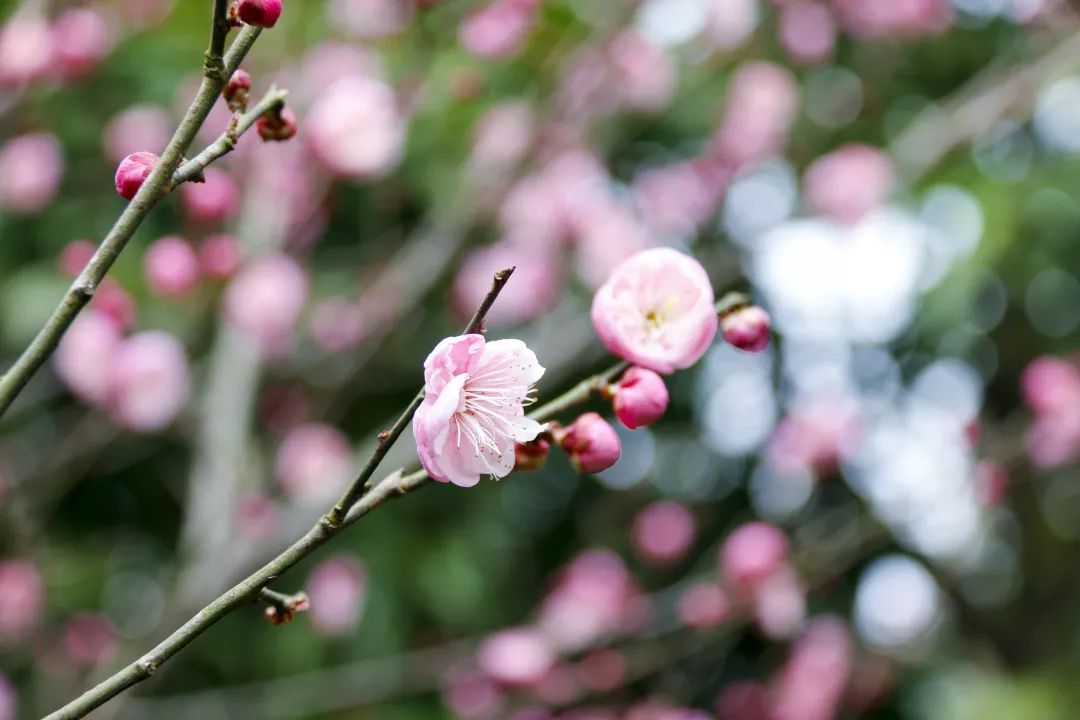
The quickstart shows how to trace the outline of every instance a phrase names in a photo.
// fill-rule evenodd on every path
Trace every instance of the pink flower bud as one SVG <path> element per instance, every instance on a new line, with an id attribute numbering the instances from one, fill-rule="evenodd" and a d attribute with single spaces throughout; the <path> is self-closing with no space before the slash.
<path id="1" fill-rule="evenodd" d="M 763 309 L 757 306 L 748 306 L 734 311 L 725 315 L 720 322 L 723 337 L 728 343 L 741 350 L 752 352 L 758 352 L 767 347 L 770 339 L 770 317 Z"/>
<path id="2" fill-rule="evenodd" d="M 69 78 L 79 78 L 87 76 L 99 62 L 108 54 L 113 42 L 113 33 L 110 26 L 98 11 L 84 7 L 67 10 L 57 18 L 52 29 L 52 40 L 55 51 L 55 60 L 59 62 L 59 69 L 63 76 Z"/>
<path id="3" fill-rule="evenodd" d="M 294 111 L 286 106 L 275 112 L 270 112 L 263 115 L 256 121 L 256 129 L 260 137 L 265 141 L 283 142 L 288 140 L 296 135 L 298 128 L 297 121 Z"/>
<path id="4" fill-rule="evenodd" d="M 720 562 L 723 576 L 735 589 L 745 593 L 754 589 L 784 565 L 788 555 L 788 542 L 786 537 L 778 528 L 763 522 L 751 522 L 741 526 L 729 535 L 721 549 Z"/>
<path id="5" fill-rule="evenodd" d="M 652 370 L 634 366 L 625 372 L 615 388 L 613 407 L 617 417 L 628 429 L 635 429 L 653 424 L 661 418 L 666 411 L 669 401 L 669 393 L 661 376 Z"/>
<path id="6" fill-rule="evenodd" d="M 493 635 L 484 640 L 477 651 L 477 663 L 482 670 L 495 680 L 510 685 L 530 685 L 542 680 L 554 663 L 554 651 L 542 633 L 534 629 L 522 627 L 504 630 Z"/>
<path id="7" fill-rule="evenodd" d="M 53 198 L 60 184 L 64 168 L 64 161 L 60 145 L 54 136 L 48 133 L 33 133 L 11 139 L 0 150 L 0 205 L 12 213 L 32 215 L 44 209 Z"/>
<path id="8" fill-rule="evenodd" d="M 162 430 L 178 415 L 187 402 L 189 391 L 188 363 L 183 346 L 173 336 L 161 331 L 150 331 L 134 335 L 121 343 L 114 356 L 110 382 L 109 402 L 116 420 L 127 428 L 143 432 L 152 432 Z"/>
<path id="9" fill-rule="evenodd" d="M 582 415 L 567 428 L 559 432 L 557 439 L 560 445 L 568 454 L 573 465 L 580 472 L 597 473 L 612 467 L 621 455 L 621 443 L 615 429 L 597 413 L 591 412 Z"/>
<path id="10" fill-rule="evenodd" d="M 239 68 L 233 74 L 223 90 L 223 96 L 230 110 L 234 112 L 242 112 L 246 110 L 248 103 L 250 91 L 252 87 L 251 76 L 245 71 Z"/>
<path id="11" fill-rule="evenodd" d="M 542 438 L 538 438 L 534 441 L 523 443 L 515 443 L 515 471 L 533 471 L 541 469 L 545 466 L 550 450 L 550 443 Z"/>
<path id="12" fill-rule="evenodd" d="M 136 194 L 151 172 L 154 166 L 161 159 L 155 153 L 141 151 L 130 154 L 119 163 L 115 178 L 115 186 L 118 193 L 127 200 L 131 200 Z"/>
<path id="13" fill-rule="evenodd" d="M 238 15 L 241 21 L 247 24 L 267 28 L 274 27 L 282 12 L 283 6 L 282 0 L 239 0 L 237 8 Z"/>
<path id="14" fill-rule="evenodd" d="M 651 504 L 641 511 L 635 518 L 632 525 L 631 534 L 632 543 L 636 553 L 647 561 L 659 564 L 668 564 L 676 562 L 682 558 L 693 542 L 696 532 L 695 520 L 690 511 L 684 506 L 672 501 L 662 501 Z"/>
<path id="15" fill-rule="evenodd" d="M 59 267 L 64 275 L 73 279 L 78 276 L 89 262 L 98 248 L 93 242 L 83 239 L 79 239 L 69 242 L 62 250 L 59 257 Z"/>
<path id="16" fill-rule="evenodd" d="M 224 234 L 217 234 L 206 237 L 202 242 L 198 250 L 200 267 L 202 273 L 209 277 L 219 279 L 226 279 L 232 276 L 240 267 L 242 260 L 241 248 L 234 235 Z"/>
<path id="17" fill-rule="evenodd" d="M 148 286 L 153 293 L 161 297 L 176 298 L 184 296 L 197 284 L 199 277 L 199 261 L 193 248 L 186 240 L 178 236 L 167 236 L 159 239 L 150 245 L 144 256 L 144 274 Z"/>

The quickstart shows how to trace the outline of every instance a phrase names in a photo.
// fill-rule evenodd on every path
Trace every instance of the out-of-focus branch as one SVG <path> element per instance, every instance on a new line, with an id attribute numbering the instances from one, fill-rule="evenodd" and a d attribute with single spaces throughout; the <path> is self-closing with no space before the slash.
<path id="1" fill-rule="evenodd" d="M 215 0 L 212 37 L 206 60 L 206 70 L 195 98 L 151 173 L 122 213 L 85 268 L 76 279 L 37 335 L 12 366 L 0 379 L 0 416 L 4 413 L 27 384 L 55 350 L 65 332 L 89 301 L 128 242 L 157 202 L 174 188 L 173 175 L 179 166 L 185 153 L 220 95 L 227 77 L 238 68 L 260 33 L 261 28 L 247 27 L 239 34 L 226 54 L 221 54 L 228 26 L 223 26 L 225 0 Z"/>
<path id="2" fill-rule="evenodd" d="M 891 152 L 907 180 L 913 182 L 922 177 L 958 146 L 990 131 L 1002 118 L 1012 115 L 1027 118 L 1033 112 L 1040 86 L 1046 82 L 1080 68 L 1080 33 L 1073 33 L 1029 64 L 1005 70 L 995 67 L 983 71 L 946 102 L 926 108 L 891 144 Z"/>

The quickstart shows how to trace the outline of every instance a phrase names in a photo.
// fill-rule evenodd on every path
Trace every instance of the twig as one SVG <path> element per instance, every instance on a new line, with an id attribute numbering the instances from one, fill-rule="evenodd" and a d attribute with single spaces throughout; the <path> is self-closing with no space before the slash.
<path id="1" fill-rule="evenodd" d="M 223 58 L 221 54 L 228 28 L 222 24 L 226 0 L 215 0 L 212 36 L 206 59 L 204 75 L 195 98 L 153 170 L 100 245 L 88 264 L 72 284 L 63 298 L 34 339 L 0 380 L 0 417 L 7 410 L 18 395 L 55 350 L 62 337 L 79 313 L 88 303 L 113 264 L 156 203 L 174 188 L 173 176 L 189 146 L 220 95 L 227 77 L 238 68 L 260 33 L 261 28 L 247 27 L 241 32 Z"/>

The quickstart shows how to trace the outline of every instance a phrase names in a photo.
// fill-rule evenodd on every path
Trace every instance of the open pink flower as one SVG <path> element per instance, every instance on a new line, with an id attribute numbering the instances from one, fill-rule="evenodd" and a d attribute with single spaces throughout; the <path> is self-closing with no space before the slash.
<path id="1" fill-rule="evenodd" d="M 610 351 L 626 360 L 661 373 L 668 373 L 691 366 L 704 354 L 714 339 L 718 325 L 713 288 L 703 268 L 695 259 L 669 248 L 657 248 L 638 253 L 617 266 L 608 280 L 595 295 L 592 307 L 592 320 L 597 333 Z"/>
<path id="2" fill-rule="evenodd" d="M 444 339 L 425 360 L 425 398 L 413 420 L 413 431 L 422 464 L 433 479 L 466 487 L 475 486 L 484 473 L 499 478 L 509 475 L 515 464 L 514 443 L 532 441 L 539 433 L 542 425 L 525 417 L 524 407 L 532 387 L 544 373 L 534 353 L 519 340 L 510 339 L 487 342 L 482 335 L 472 334 Z"/>

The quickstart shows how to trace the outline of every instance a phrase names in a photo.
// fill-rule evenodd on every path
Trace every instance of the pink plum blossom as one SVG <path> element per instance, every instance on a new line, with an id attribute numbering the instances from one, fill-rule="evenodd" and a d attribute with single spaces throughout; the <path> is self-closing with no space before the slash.
<path id="1" fill-rule="evenodd" d="M 868 2 L 864 0 L 834 0 L 833 5 L 843 27 L 852 34 L 867 37 L 904 36 L 913 37 L 940 32 L 951 24 L 953 16 L 951 3 L 946 0 L 894 0 L 890 2 Z"/>
<path id="2" fill-rule="evenodd" d="M 113 624 L 107 616 L 93 612 L 83 612 L 75 615 L 66 624 L 64 630 L 64 646 L 67 656 L 75 663 L 81 665 L 96 665 L 111 658 L 116 648 L 117 641 Z"/>
<path id="3" fill-rule="evenodd" d="M 508 685 L 531 685 L 541 680 L 554 663 L 554 652 L 544 635 L 532 628 L 521 627 L 506 629 L 488 637 L 481 644 L 477 652 L 477 665 L 495 680 Z"/>
<path id="4" fill-rule="evenodd" d="M 608 57 L 614 73 L 613 83 L 624 103 L 632 108 L 644 111 L 659 111 L 671 102 L 677 78 L 675 62 L 665 51 L 634 30 L 624 30 L 613 39 L 608 49 Z"/>
<path id="5" fill-rule="evenodd" d="M 631 536 L 635 552 L 645 560 L 659 564 L 668 564 L 679 561 L 687 552 L 694 540 L 696 533 L 696 524 L 692 513 L 683 505 L 670 501 L 660 501 L 647 506 L 634 519 L 631 529 Z"/>
<path id="6" fill-rule="evenodd" d="M 714 339 L 718 325 L 713 288 L 702 266 L 689 256 L 667 247 L 639 252 L 619 265 L 594 297 L 591 314 L 594 327 L 607 348 L 621 358 L 664 374 L 693 365 L 706 351 Z"/>
<path id="7" fill-rule="evenodd" d="M 515 54 L 521 47 L 529 30 L 534 22 L 539 0 L 493 0 L 490 3 L 468 15 L 459 28 L 459 38 L 462 46 L 475 55 L 485 58 L 503 58 Z"/>
<path id="8" fill-rule="evenodd" d="M 37 80 L 48 74 L 52 67 L 53 57 L 53 38 L 48 22 L 44 16 L 27 5 L 25 10 L 20 10 L 9 16 L 0 29 L 0 85 L 17 85 Z"/>
<path id="9" fill-rule="evenodd" d="M 333 500 L 343 491 L 353 473 L 351 449 L 345 436 L 337 429 L 328 425 L 315 423 L 300 425 L 291 429 L 285 437 L 277 453 L 275 472 L 278 481 L 290 496 L 307 505 L 320 505 Z"/>
<path id="10" fill-rule="evenodd" d="M 29 560 L 11 559 L 0 561 L 0 643 L 6 640 L 18 640 L 35 628 L 42 616 L 44 597 L 44 586 L 38 568 Z"/>
<path id="11" fill-rule="evenodd" d="M 758 0 L 708 0 L 707 34 L 713 46 L 722 51 L 733 50 L 743 43 L 752 34 L 758 23 L 759 17 Z"/>
<path id="12" fill-rule="evenodd" d="M 750 352 L 759 352 L 765 349 L 768 345 L 770 338 L 771 319 L 766 311 L 757 306 L 747 306 L 726 314 L 720 319 L 720 327 L 725 341 L 738 349 Z"/>
<path id="13" fill-rule="evenodd" d="M 501 479 L 513 470 L 515 460 L 514 443 L 531 441 L 541 432 L 541 424 L 524 416 L 524 408 L 534 385 L 544 373 L 534 353 L 519 340 L 487 341 L 482 335 L 473 334 L 443 339 L 425 360 L 425 399 L 415 415 L 412 426 L 421 462 L 433 479 L 466 487 L 474 486 L 485 473 Z"/>
<path id="14" fill-rule="evenodd" d="M 324 350 L 331 353 L 337 353 L 357 345 L 363 336 L 365 328 L 365 318 L 361 307 L 354 301 L 338 297 L 324 300 L 315 305 L 312 312 L 310 332 L 315 343 Z"/>
<path id="15" fill-rule="evenodd" d="M 209 223 L 219 222 L 235 212 L 240 199 L 240 192 L 236 182 L 228 173 L 216 168 L 207 168 L 204 172 L 205 182 L 195 182 L 187 183 L 183 186 L 181 199 L 184 209 L 193 219 Z"/>
<path id="16" fill-rule="evenodd" d="M 397 100 L 392 89 L 381 81 L 372 77 L 357 76 L 341 80 L 328 87 L 314 103 L 306 118 L 305 135 L 312 152 L 327 169 L 342 176 L 358 179 L 379 177 L 391 171 L 398 163 L 404 142 L 405 122 L 399 113 Z"/>
<path id="17" fill-rule="evenodd" d="M 524 156 L 527 151 L 535 133 L 535 119 L 531 108 L 525 102 L 505 102 L 491 108 L 476 123 L 472 151 L 470 161 L 480 172 L 502 172 L 512 169 Z"/>
<path id="18" fill-rule="evenodd" d="M 174 420 L 187 403 L 189 392 L 189 375 L 187 358 L 183 346 L 174 336 L 161 331 L 146 331 L 132 336 L 120 343 L 115 352 L 110 379 L 109 404 L 115 419 L 125 427 L 142 432 L 155 432 L 161 430 Z"/>
<path id="19" fill-rule="evenodd" d="M 513 279 L 501 293 L 498 301 L 490 310 L 486 319 L 490 326 L 516 325 L 533 319 L 553 309 L 559 301 L 562 288 L 561 268 L 556 254 L 537 244 L 505 240 L 496 244 L 474 250 L 463 261 L 453 286 L 454 306 L 462 316 L 469 316 L 482 300 L 490 285 L 490 279 L 495 271 L 508 267 L 516 267 Z"/>
<path id="20" fill-rule="evenodd" d="M 154 153 L 142 151 L 130 154 L 119 163 L 115 177 L 115 186 L 118 193 L 127 200 L 132 200 L 149 175 L 160 158 Z"/>
<path id="21" fill-rule="evenodd" d="M 415 10 L 413 0 L 331 0 L 328 4 L 328 11 L 334 26 L 340 28 L 356 38 L 377 38 L 395 34 L 405 29 L 412 18 Z"/>
<path id="22" fill-rule="evenodd" d="M 185 295 L 195 287 L 199 278 L 199 261 L 194 249 L 186 240 L 178 236 L 166 236 L 157 240 L 148 247 L 143 259 L 146 282 L 151 291 L 162 297 L 177 298 Z"/>
<path id="23" fill-rule="evenodd" d="M 234 235 L 226 234 L 216 234 L 205 237 L 199 246 L 198 253 L 201 272 L 206 276 L 217 279 L 227 279 L 237 272 L 240 267 L 243 258 L 240 246 Z"/>
<path id="24" fill-rule="evenodd" d="M 592 644 L 604 636 L 617 632 L 625 626 L 628 616 L 633 613 L 638 591 L 629 572 L 620 558 L 608 550 L 588 550 L 576 556 L 560 573 L 556 583 L 541 605 L 539 626 L 559 650 L 572 652 Z"/>
<path id="25" fill-rule="evenodd" d="M 693 234 L 712 214 L 727 185 L 728 171 L 719 163 L 703 158 L 693 161 L 686 161 L 644 170 L 635 177 L 633 185 L 634 198 L 651 229 L 664 236 L 683 237 Z"/>
<path id="26" fill-rule="evenodd" d="M 67 10 L 58 17 L 52 26 L 53 44 L 55 51 L 55 60 L 59 65 L 58 69 L 65 78 L 80 78 L 89 74 L 111 49 L 113 41 L 113 30 L 101 13 L 91 7 L 81 7 Z"/>
<path id="27" fill-rule="evenodd" d="M 0 206 L 12 213 L 30 215 L 40 212 L 50 203 L 59 188 L 64 169 L 64 160 L 60 144 L 51 133 L 35 133 L 15 137 L 0 147 Z"/>
<path id="28" fill-rule="evenodd" d="M 224 312 L 233 325 L 260 340 L 265 348 L 271 348 L 288 338 L 308 298 L 308 279 L 303 269 L 289 256 L 279 253 L 273 253 L 258 259 L 240 271 L 232 280 L 226 289 L 223 301 Z"/>
<path id="29" fill-rule="evenodd" d="M 830 720 L 837 715 L 852 669 L 852 638 L 847 626 L 838 618 L 826 616 L 812 620 L 794 643 L 791 655 L 781 672 L 773 692 L 772 717 L 776 720 Z"/>
<path id="30" fill-rule="evenodd" d="M 597 473 L 612 467 L 618 460 L 621 454 L 621 442 L 614 428 L 596 412 L 590 412 L 580 416 L 568 427 L 558 432 L 556 438 L 563 449 L 568 455 L 573 466 L 580 472 Z"/>
<path id="31" fill-rule="evenodd" d="M 768 639 L 781 640 L 789 638 L 798 631 L 805 618 L 806 612 L 806 589 L 793 568 L 785 562 L 774 572 L 753 588 L 752 605 L 757 627 Z"/>
<path id="32" fill-rule="evenodd" d="M 667 409 L 669 401 L 669 393 L 662 377 L 653 371 L 635 366 L 627 370 L 614 387 L 613 408 L 617 418 L 629 429 L 635 429 L 653 424 L 663 416 Z"/>
<path id="33" fill-rule="evenodd" d="M 780 569 L 787 560 L 788 552 L 788 542 L 786 536 L 777 528 L 767 523 L 756 521 L 742 525 L 730 534 L 725 541 L 720 554 L 720 564 L 723 576 L 732 587 L 741 593 L 748 593 L 758 586 Z"/>
<path id="34" fill-rule="evenodd" d="M 716 626 L 727 620 L 730 614 L 730 604 L 726 594 L 719 585 L 709 582 L 699 582 L 691 586 L 680 596 L 678 606 L 678 615 L 680 620 L 689 627 L 705 629 Z"/>
<path id="35" fill-rule="evenodd" d="M 785 2 L 780 11 L 779 38 L 784 48 L 793 59 L 804 62 L 817 62 L 827 59 L 835 48 L 837 30 L 835 22 L 826 4 L 809 0 L 790 0 Z"/>
<path id="36" fill-rule="evenodd" d="M 849 144 L 817 159 L 808 168 L 804 176 L 804 193 L 807 206 L 812 211 L 835 219 L 846 224 L 853 225 L 878 206 L 886 199 L 893 185 L 894 177 L 891 161 L 883 151 L 867 145 Z"/>
<path id="37" fill-rule="evenodd" d="M 163 148 L 170 139 L 174 123 L 168 110 L 161 106 L 145 104 L 132 106 L 114 115 L 108 122 L 103 133 L 102 142 L 107 157 L 114 162 L 119 163 L 127 156 L 137 152 L 142 148 Z"/>
<path id="38" fill-rule="evenodd" d="M 60 342 L 54 358 L 55 369 L 60 378 L 75 395 L 87 402 L 101 406 L 108 400 L 114 355 L 122 340 L 119 325 L 111 318 L 96 308 L 89 308 L 78 316 Z"/>
<path id="39" fill-rule="evenodd" d="M 477 671 L 458 668 L 451 668 L 444 680 L 444 686 L 442 691 L 443 701 L 453 712 L 455 716 L 464 720 L 491 720 L 499 715 L 505 703 L 505 698 L 499 685 L 486 675 Z"/>
<path id="40" fill-rule="evenodd" d="M 350 556 L 338 555 L 321 562 L 312 572 L 307 581 L 306 591 L 310 601 L 310 620 L 315 630 L 327 636 L 341 636 L 353 631 L 361 616 L 367 587 L 367 573 L 363 565 Z"/>

